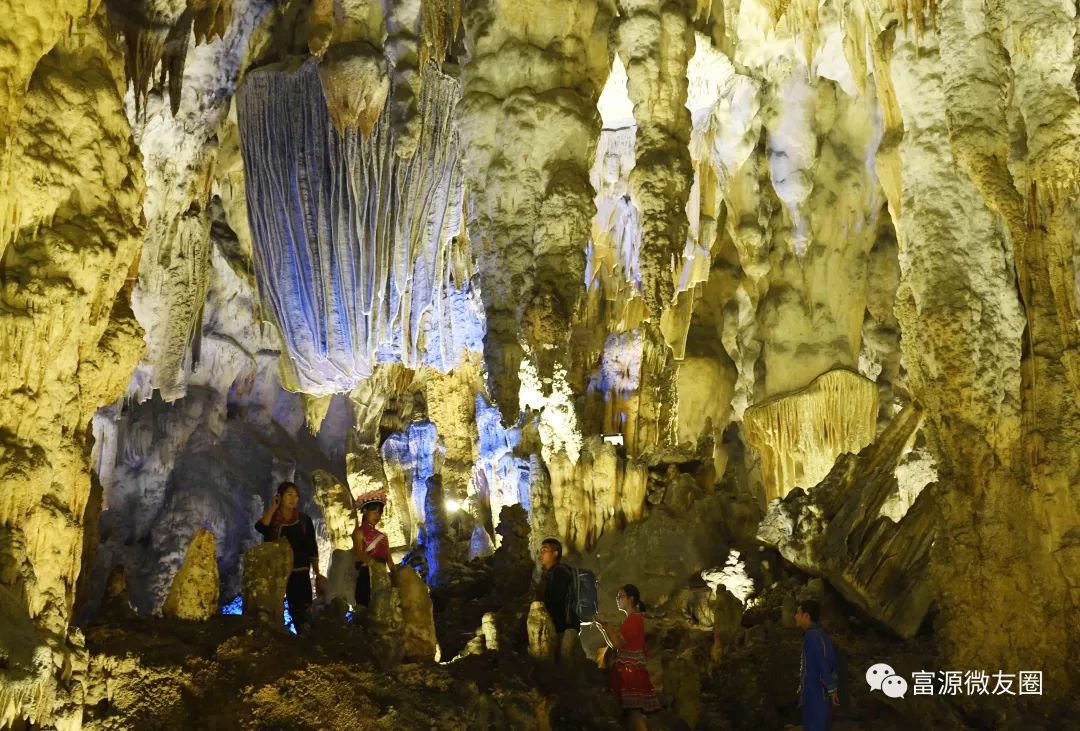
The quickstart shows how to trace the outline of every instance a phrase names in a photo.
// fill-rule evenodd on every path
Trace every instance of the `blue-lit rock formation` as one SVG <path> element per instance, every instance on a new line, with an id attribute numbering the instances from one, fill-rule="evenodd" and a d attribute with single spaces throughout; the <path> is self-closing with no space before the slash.
<path id="1" fill-rule="evenodd" d="M 368 140 L 354 127 L 341 136 L 330 121 L 315 60 L 298 67 L 277 66 L 253 72 L 238 94 L 238 111 L 256 275 L 263 304 L 280 329 L 289 358 L 282 360 L 283 382 L 288 388 L 316 395 L 346 391 L 371 374 L 376 363 L 399 361 L 412 368 L 427 365 L 444 371 L 454 367 L 463 348 L 482 349 L 483 310 L 469 287 L 470 268 L 456 263 L 469 258 L 452 255 L 453 237 L 460 232 L 463 188 L 452 121 L 459 94 L 458 83 L 431 68 L 425 74 L 420 103 L 422 126 L 415 154 L 406 160 L 397 155 L 387 107 Z"/>

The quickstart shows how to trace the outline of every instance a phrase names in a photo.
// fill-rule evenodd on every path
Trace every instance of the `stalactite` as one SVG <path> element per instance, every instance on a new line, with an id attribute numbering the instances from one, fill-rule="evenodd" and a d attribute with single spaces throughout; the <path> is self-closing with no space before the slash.
<path id="1" fill-rule="evenodd" d="M 541 379 L 550 378 L 556 363 L 565 358 L 571 321 L 582 288 L 589 224 L 595 210 L 587 177 L 599 128 L 595 106 L 608 69 L 607 32 L 612 16 L 604 3 L 532 0 L 508 13 L 499 2 L 470 3 L 463 17 L 469 60 L 461 67 L 463 94 L 457 121 L 463 140 L 463 164 L 470 187 L 470 236 L 476 247 L 488 328 L 484 345 L 490 391 L 508 424 L 518 418 L 519 368 L 528 346 Z"/>
<path id="2" fill-rule="evenodd" d="M 194 206 L 185 213 L 173 220 L 165 239 L 169 244 L 159 247 L 154 258 L 144 257 L 140 265 L 140 281 L 133 297 L 133 307 L 142 322 L 154 319 L 164 324 L 148 331 L 146 360 L 156 366 L 156 385 L 166 400 L 175 400 L 185 394 L 187 374 L 192 367 L 190 346 L 197 337 L 195 330 L 201 323 L 200 315 L 209 285 L 210 273 L 209 264 L 211 248 L 210 235 L 211 222 L 206 211 Z"/>
<path id="3" fill-rule="evenodd" d="M 420 54 L 422 14 L 426 4 L 420 0 L 411 0 L 407 3 L 384 0 L 386 16 L 387 36 L 384 46 L 391 70 L 391 121 L 395 136 L 395 153 L 404 158 L 409 158 L 414 154 L 420 131 L 421 120 L 418 108 L 418 102 L 422 77 L 420 72 L 431 60 L 428 54 Z"/>
<path id="4" fill-rule="evenodd" d="M 426 363 L 444 370 L 454 367 L 463 348 L 479 349 L 482 322 L 468 290 L 456 290 L 450 283 L 450 246 L 461 224 L 462 179 L 457 163 L 457 138 L 451 123 L 457 99 L 457 83 L 429 68 L 420 104 L 424 120 L 417 154 L 406 160 L 395 155 L 387 107 L 368 141 L 353 129 L 340 136 L 330 123 L 313 61 L 293 72 L 269 69 L 253 73 L 239 93 L 238 109 L 247 182 L 248 211 L 255 247 L 256 271 L 266 311 L 273 313 L 289 352 L 285 383 L 313 395 L 349 390 L 371 374 L 376 363 L 397 360 L 413 368 Z"/>
<path id="5" fill-rule="evenodd" d="M 390 87 L 390 81 L 386 67 L 386 61 L 381 48 L 375 48 L 364 41 L 332 45 L 319 62 L 319 75 L 326 107 L 339 136 L 345 136 L 348 128 L 357 127 L 365 140 L 370 137 L 382 114 Z"/>
<path id="6" fill-rule="evenodd" d="M 687 222 L 684 211 L 692 178 L 691 162 L 688 147 L 691 125 L 690 115 L 685 106 L 687 87 L 687 65 L 694 52 L 693 11 L 686 3 L 663 3 L 658 0 L 622 0 L 617 3 L 621 17 L 616 29 L 619 52 L 626 65 L 630 98 L 634 103 L 634 116 L 638 126 L 635 152 L 636 164 L 630 178 L 633 201 L 642 213 L 641 275 L 644 299 L 656 318 L 671 303 L 674 293 L 673 264 L 681 259 L 686 241 Z"/>
<path id="7" fill-rule="evenodd" d="M 908 31 L 909 25 L 914 27 L 916 43 L 926 30 L 928 21 L 931 30 L 937 30 L 938 0 L 885 0 L 882 4 L 896 12 L 899 16 L 904 33 Z"/>
<path id="8" fill-rule="evenodd" d="M 169 77 L 169 91 L 174 112 L 178 108 L 189 37 L 195 14 L 177 1 L 160 5 L 139 0 L 105 0 L 111 21 L 124 37 L 126 46 L 125 63 L 127 78 L 133 89 L 137 114 L 142 112 L 155 70 L 161 62 L 163 76 Z"/>
<path id="9" fill-rule="evenodd" d="M 462 14 L 462 0 L 421 0 L 421 18 L 422 40 L 419 51 L 421 68 L 426 67 L 429 61 L 433 62 L 440 68 L 460 29 Z"/>
<path id="10" fill-rule="evenodd" d="M 838 456 L 845 452 L 855 453 L 871 442 L 875 436 L 878 408 L 876 387 L 873 382 L 847 370 L 835 370 L 818 377 L 805 390 L 749 407 L 744 415 L 747 442 L 760 452 L 763 462 L 762 471 L 766 501 L 784 497 L 794 487 L 812 488 L 827 474 Z"/>
<path id="11" fill-rule="evenodd" d="M 603 533 L 641 519 L 644 515 L 648 472 L 644 463 L 619 457 L 614 446 L 601 441 L 599 437 L 591 437 L 583 446 L 581 458 L 573 464 L 563 452 L 546 461 L 551 475 L 550 486 L 554 517 L 560 536 L 567 546 L 577 551 L 584 551 L 592 547 Z"/>
<path id="12" fill-rule="evenodd" d="M 202 43 L 207 42 L 215 37 L 222 38 L 231 21 L 234 0 L 188 0 L 188 8 L 194 15 L 193 24 L 196 43 Z"/>

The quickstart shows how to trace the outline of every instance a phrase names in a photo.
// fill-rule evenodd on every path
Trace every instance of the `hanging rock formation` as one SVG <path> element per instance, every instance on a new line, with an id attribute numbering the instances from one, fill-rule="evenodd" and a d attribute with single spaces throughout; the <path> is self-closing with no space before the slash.
<path id="1" fill-rule="evenodd" d="M 761 453 L 763 461 L 764 489 L 766 501 L 784 497 L 795 486 L 811 488 L 823 478 L 841 453 L 856 453 L 874 439 L 878 413 L 877 390 L 871 381 L 847 370 L 836 370 L 822 375 L 805 389 L 797 393 L 775 398 L 747 409 L 744 418 L 747 441 Z"/>
<path id="2" fill-rule="evenodd" d="M 518 419 L 519 369 L 527 346 L 532 352 L 542 379 L 550 378 L 567 334 L 565 324 L 574 312 L 584 275 L 584 250 L 593 213 L 588 175 L 598 130 L 596 104 L 608 69 L 607 36 L 612 11 L 603 2 L 529 1 L 506 13 L 500 4 L 486 1 L 468 4 L 462 18 L 469 61 L 462 69 L 462 98 L 456 119 L 462 146 L 462 162 L 470 188 L 469 233 L 476 246 L 487 327 L 484 349 L 489 388 L 508 424 Z"/>
<path id="3" fill-rule="evenodd" d="M 407 161 L 395 155 L 387 111 L 367 141 L 354 129 L 347 129 L 343 138 L 332 125 L 314 61 L 297 68 L 264 68 L 252 73 L 238 94 L 238 114 L 245 165 L 248 209 L 255 247 L 255 263 L 267 313 L 272 313 L 290 354 L 282 363 L 285 385 L 317 396 L 350 390 L 370 375 L 379 362 L 394 360 L 413 368 L 426 363 L 442 369 L 453 368 L 464 348 L 478 349 L 482 331 L 465 282 L 452 282 L 449 241 L 460 229 L 461 175 L 456 156 L 457 139 L 452 123 L 457 94 L 457 83 L 431 69 L 420 105 L 425 118 L 418 151 Z M 297 212 L 293 218 L 281 218 L 282 210 Z"/>
<path id="4" fill-rule="evenodd" d="M 909 448 L 922 421 L 922 412 L 911 404 L 901 412 L 873 444 L 857 455 L 843 454 L 823 481 L 812 489 L 795 489 L 782 500 L 772 503 L 757 535 L 760 540 L 779 549 L 784 558 L 806 572 L 823 576 L 850 601 L 907 639 L 917 633 L 936 594 L 929 569 L 930 549 L 938 534 L 932 490 L 923 490 L 899 522 L 881 515 L 885 501 L 899 489 L 894 471 L 903 453 Z"/>
<path id="5" fill-rule="evenodd" d="M 630 98 L 634 104 L 634 117 L 638 126 L 635 144 L 635 166 L 630 175 L 632 198 L 641 215 L 642 235 L 640 268 L 643 297 L 656 317 L 669 305 L 673 295 L 674 266 L 682 255 L 686 241 L 686 222 L 683 212 L 692 176 L 688 146 L 691 125 L 689 112 L 686 108 L 687 65 L 694 51 L 693 21 L 696 8 L 689 2 L 662 3 L 657 0 L 623 0 L 617 3 L 621 18 L 616 30 L 617 46 L 626 68 Z"/>

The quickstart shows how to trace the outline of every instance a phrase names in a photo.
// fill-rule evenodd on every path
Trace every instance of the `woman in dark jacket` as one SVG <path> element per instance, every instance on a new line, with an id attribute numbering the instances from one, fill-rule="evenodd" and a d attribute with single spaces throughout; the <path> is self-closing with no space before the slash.
<path id="1" fill-rule="evenodd" d="M 266 543 L 284 537 L 289 543 L 293 552 L 293 568 L 287 583 L 286 592 L 290 612 L 298 634 L 307 621 L 309 610 L 313 600 L 309 569 L 314 570 L 317 582 L 325 581 L 319 571 L 317 546 L 314 526 L 311 518 L 297 508 L 300 497 L 297 486 L 291 482 L 284 482 L 279 485 L 269 508 L 255 525 L 255 529 L 263 536 Z"/>

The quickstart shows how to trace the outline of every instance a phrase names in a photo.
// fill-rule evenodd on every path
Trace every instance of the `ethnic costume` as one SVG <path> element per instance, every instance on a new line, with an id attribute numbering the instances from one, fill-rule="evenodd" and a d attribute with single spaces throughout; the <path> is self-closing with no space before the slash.
<path id="1" fill-rule="evenodd" d="M 388 537 L 374 526 L 362 521 L 360 527 L 365 550 L 373 558 L 388 564 L 392 561 Z M 369 567 L 358 560 L 355 565 L 357 572 L 357 579 L 355 591 L 355 600 L 357 605 L 369 606 L 371 598 L 371 581 Z M 357 502 L 362 512 L 364 507 L 373 503 L 385 505 L 386 499 L 385 493 L 381 491 L 374 491 L 358 497 Z"/>
<path id="2" fill-rule="evenodd" d="M 308 618 L 308 613 L 313 600 L 310 577 L 310 564 L 318 555 L 314 526 L 311 518 L 297 509 L 289 522 L 282 517 L 282 511 L 278 510 L 274 515 L 270 525 L 257 521 L 254 528 L 263 536 L 265 543 L 284 538 L 289 542 L 293 552 L 293 568 L 287 581 L 286 592 L 291 616 L 298 631 Z"/>
<path id="3" fill-rule="evenodd" d="M 804 634 L 800 673 L 800 701 L 804 731 L 827 731 L 831 726 L 831 702 L 829 696 L 837 690 L 836 660 L 833 645 L 822 628 L 815 623 L 809 626 Z"/>
<path id="4" fill-rule="evenodd" d="M 611 690 L 616 694 L 623 710 L 656 711 L 660 706 L 645 665 L 645 642 L 644 621 L 641 613 L 633 612 L 626 618 L 619 630 L 623 643 L 618 651 L 611 675 Z"/>

